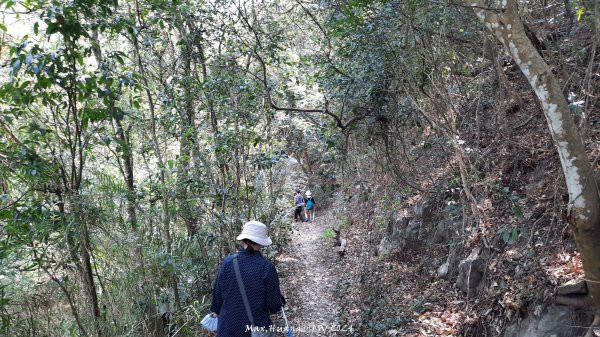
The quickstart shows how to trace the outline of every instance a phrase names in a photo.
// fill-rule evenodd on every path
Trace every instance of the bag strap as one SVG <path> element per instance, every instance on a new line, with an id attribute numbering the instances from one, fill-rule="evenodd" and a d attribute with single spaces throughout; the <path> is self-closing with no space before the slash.
<path id="1" fill-rule="evenodd" d="M 235 254 L 233 258 L 233 264 L 236 277 L 240 292 L 244 303 L 248 318 L 249 318 L 251 324 L 254 325 L 253 315 L 252 314 L 246 293 L 244 285 L 242 279 L 237 258 L 237 254 Z"/>

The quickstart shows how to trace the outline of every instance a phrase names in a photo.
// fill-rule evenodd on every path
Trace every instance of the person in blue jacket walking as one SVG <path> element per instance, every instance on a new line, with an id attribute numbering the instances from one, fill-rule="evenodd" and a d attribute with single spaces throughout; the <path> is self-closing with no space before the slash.
<path id="1" fill-rule="evenodd" d="M 311 191 L 307 190 L 305 194 L 307 196 L 304 198 L 306 218 L 307 220 L 305 221 L 314 222 L 315 208 L 315 200 L 313 196 L 312 195 Z"/>
<path id="2" fill-rule="evenodd" d="M 279 278 L 275 267 L 270 261 L 263 257 L 260 251 L 262 247 L 271 245 L 272 241 L 267 235 L 266 225 L 257 221 L 250 221 L 245 224 L 241 233 L 236 239 L 242 242 L 242 249 L 236 253 L 241 275 L 254 321 L 255 326 L 268 328 L 273 325 L 270 315 L 279 312 L 285 301 L 281 294 Z M 218 337 L 251 337 L 250 323 L 238 285 L 233 265 L 233 254 L 225 258 L 217 275 L 212 294 L 211 312 L 218 317 Z"/>

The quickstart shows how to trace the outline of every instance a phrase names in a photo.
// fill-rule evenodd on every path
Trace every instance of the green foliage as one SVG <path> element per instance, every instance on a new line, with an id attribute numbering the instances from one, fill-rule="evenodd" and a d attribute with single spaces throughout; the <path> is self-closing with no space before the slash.
<path id="1" fill-rule="evenodd" d="M 0 284 L 0 332 L 8 334 L 11 321 L 11 315 L 8 309 L 11 304 L 11 299 L 6 295 L 5 288 L 8 286 L 5 284 Z"/>
<path id="2" fill-rule="evenodd" d="M 352 134 L 368 130 L 370 140 L 359 146 L 381 151 L 377 139 L 385 139 L 391 157 L 397 157 L 402 146 L 397 141 L 407 128 L 423 131 L 426 125 L 407 96 L 411 85 L 425 91 L 451 77 L 455 67 L 468 74 L 472 69 L 460 62 L 461 49 L 449 47 L 443 36 L 466 37 L 469 26 L 460 21 L 462 31 L 452 30 L 453 20 L 462 21 L 457 8 L 421 1 L 386 1 L 352 0 L 339 3 L 323 2 L 318 9 L 272 0 L 243 10 L 219 0 L 196 2 L 145 0 L 120 5 L 117 1 L 90 1 L 0 0 L 5 12 L 31 21 L 30 32 L 16 32 L 12 25 L 0 24 L 6 38 L 2 60 L 7 69 L 0 85 L 0 265 L 18 281 L 0 287 L 0 306 L 3 334 L 18 335 L 22 331 L 38 331 L 40 335 L 83 335 L 73 312 L 64 312 L 71 297 L 85 330 L 93 334 L 97 326 L 106 326 L 112 336 L 125 332 L 131 336 L 147 336 L 158 306 L 171 308 L 178 320 L 201 318 L 207 302 L 198 300 L 208 294 L 221 258 L 233 249 L 233 239 L 246 219 L 259 219 L 269 225 L 275 244 L 265 254 L 272 258 L 288 240 L 291 230 L 285 171 L 290 156 L 299 160 L 307 171 L 317 174 L 332 190 L 343 173 Z M 79 275 L 88 248 L 102 317 L 91 316 L 89 293 Z M 9 306 L 44 293 L 52 294 L 45 313 L 29 313 L 24 309 L 6 313 Z M 407 319 L 399 311 L 396 318 L 370 324 L 375 336 Z M 283 107 L 327 109 L 327 114 L 277 111 L 270 106 L 270 100 Z M 351 218 L 344 215 L 337 225 L 341 231 L 351 225 Z M 433 147 L 438 144 L 424 136 L 413 141 Z M 328 228 L 322 236 L 335 237 L 334 229 Z M 456 177 L 447 188 L 460 187 Z M 193 335 L 184 328 L 178 334 Z M 368 202 L 370 193 L 360 195 Z"/>
<path id="3" fill-rule="evenodd" d="M 268 169 L 288 158 L 286 154 L 282 152 L 274 153 L 266 153 L 262 152 L 264 153 L 259 153 L 255 154 L 252 160 L 252 164 L 256 167 L 260 169 Z"/>
<path id="4" fill-rule="evenodd" d="M 582 16 L 584 15 L 585 11 L 586 11 L 584 6 L 577 6 L 576 9 L 575 14 L 577 17 L 577 21 L 580 21 Z"/>
<path id="5" fill-rule="evenodd" d="M 511 210 L 514 215 L 519 219 L 524 219 L 523 211 L 520 205 L 521 198 L 517 195 L 511 192 L 509 187 L 505 186 L 500 189 L 497 185 L 495 191 L 496 189 L 495 195 L 503 199 L 508 200 L 511 204 Z"/>
<path id="6" fill-rule="evenodd" d="M 501 235 L 502 239 L 505 244 L 511 245 L 515 244 L 518 239 L 520 232 L 516 227 L 503 227 L 499 229 L 498 228 L 497 234 Z"/>
<path id="7" fill-rule="evenodd" d="M 326 228 L 322 235 L 323 237 L 323 238 L 327 239 L 334 238 L 336 235 L 333 229 L 331 228 Z"/>
<path id="8" fill-rule="evenodd" d="M 387 226 L 388 221 L 386 217 L 382 216 L 381 216 L 377 218 L 376 222 L 379 229 L 382 230 L 386 228 Z"/>
<path id="9" fill-rule="evenodd" d="M 453 201 L 450 201 L 446 203 L 446 205 L 444 211 L 453 216 L 459 216 L 462 212 L 462 208 L 457 202 Z"/>

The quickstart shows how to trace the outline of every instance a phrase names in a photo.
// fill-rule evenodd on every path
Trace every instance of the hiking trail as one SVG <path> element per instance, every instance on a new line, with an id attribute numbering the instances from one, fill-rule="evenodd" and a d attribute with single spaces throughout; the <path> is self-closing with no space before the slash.
<path id="1" fill-rule="evenodd" d="M 287 303 L 286 312 L 290 325 L 294 328 L 293 337 L 310 336 L 347 336 L 351 334 L 347 331 L 341 331 L 343 327 L 339 326 L 338 317 L 340 310 L 335 294 L 339 277 L 334 274 L 334 266 L 339 258 L 333 246 L 333 240 L 323 235 L 326 230 L 334 221 L 330 212 L 317 209 L 315 222 L 295 222 L 291 243 L 286 251 L 278 257 L 280 263 L 279 268 L 282 272 L 282 288 L 286 294 Z"/>

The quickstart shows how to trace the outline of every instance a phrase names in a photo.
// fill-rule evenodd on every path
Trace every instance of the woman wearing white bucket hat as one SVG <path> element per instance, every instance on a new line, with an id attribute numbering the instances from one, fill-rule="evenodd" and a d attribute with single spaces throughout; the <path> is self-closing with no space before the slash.
<path id="1" fill-rule="evenodd" d="M 242 241 L 245 250 L 248 244 L 243 240 L 248 240 L 252 241 L 257 244 L 264 247 L 272 244 L 272 240 L 267 236 L 267 230 L 266 225 L 260 222 L 256 221 L 250 221 L 245 224 L 241 233 L 241 234 L 236 237 L 236 240 Z M 260 246 L 257 250 L 260 250 Z"/>
<path id="2" fill-rule="evenodd" d="M 249 328 L 252 325 L 256 327 L 264 327 L 267 332 L 272 324 L 270 314 L 278 312 L 281 308 L 284 300 L 280 290 L 278 274 L 273 264 L 262 256 L 260 248 L 271 245 L 272 241 L 267 235 L 267 228 L 263 223 L 256 221 L 250 221 L 245 224 L 241 233 L 236 239 L 242 242 L 243 249 L 239 250 L 235 255 L 231 255 L 225 258 L 219 271 L 213 288 L 211 308 L 214 315 L 218 315 L 218 337 L 250 337 L 252 334 Z M 241 282 L 238 282 L 235 267 L 237 262 Z M 245 293 L 246 301 L 242 293 L 242 286 Z"/>

